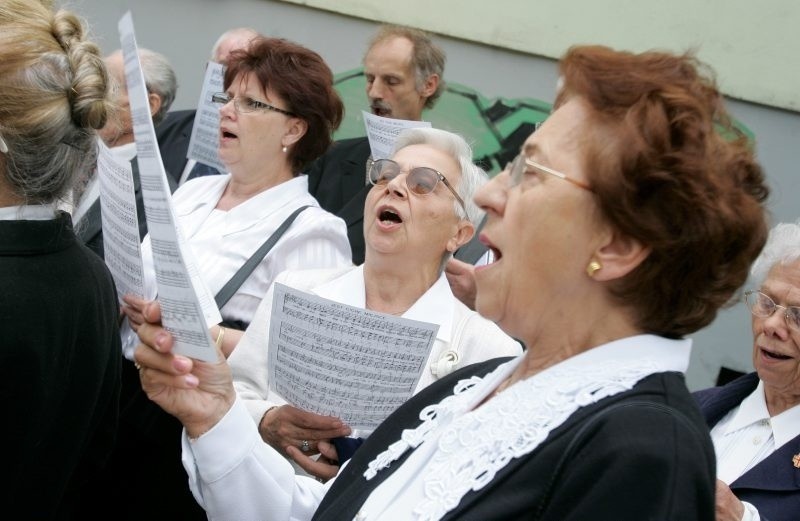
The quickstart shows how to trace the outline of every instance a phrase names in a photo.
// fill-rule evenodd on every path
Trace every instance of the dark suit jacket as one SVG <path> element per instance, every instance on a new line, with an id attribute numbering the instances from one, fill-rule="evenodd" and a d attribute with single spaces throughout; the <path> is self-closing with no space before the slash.
<path id="1" fill-rule="evenodd" d="M 504 520 L 535 519 L 551 521 L 692 520 L 714 521 L 715 456 L 703 419 L 685 386 L 683 376 L 677 373 L 659 373 L 643 379 L 634 388 L 580 409 L 558 428 L 533 452 L 510 462 L 483 488 L 464 496 L 458 506 L 444 516 L 444 520 Z M 364 443 L 327 493 L 314 516 L 315 520 L 352 519 L 371 492 L 404 462 L 410 451 L 369 481 L 362 476 L 368 463 L 388 446 L 399 439 L 403 429 L 420 425 L 419 410 L 450 395 L 455 384 L 474 375 L 485 375 L 507 359 L 497 359 L 467 367 L 436 382 L 409 400 L 387 419 Z M 563 463 L 560 473 L 553 475 L 559 462 L 575 438 L 576 446 Z M 597 419 L 594 415 L 617 404 L 626 404 Z M 549 500 L 544 499 L 551 484 Z M 664 404 L 673 412 L 664 412 Z"/>
<path id="2" fill-rule="evenodd" d="M 104 249 L 102 228 L 101 205 L 99 197 L 80 222 L 76 232 L 81 241 L 94 252 L 102 258 L 104 258 Z M 140 242 L 147 233 L 147 226 L 141 187 L 141 183 L 137 159 L 135 157 L 131 162 L 133 183 L 136 203 L 139 234 Z M 171 177 L 167 176 L 171 191 L 174 191 L 175 186 L 174 181 Z"/>
<path id="3" fill-rule="evenodd" d="M 793 465 L 792 457 L 800 452 L 800 435 L 787 443 L 731 484 L 731 489 L 739 499 L 751 503 L 758 509 L 762 520 L 777 521 L 795 521 L 800 518 L 800 470 Z M 713 427 L 732 409 L 740 404 L 742 400 L 754 391 L 759 381 L 757 373 L 749 373 L 723 386 L 707 389 L 694 394 L 709 427 Z"/>
<path id="4" fill-rule="evenodd" d="M 160 152 L 167 175 L 173 179 L 176 188 L 187 163 L 187 156 L 196 110 L 173 111 L 168 113 L 165 118 L 155 129 Z"/>
<path id="5" fill-rule="evenodd" d="M 371 152 L 367 137 L 358 137 L 335 142 L 328 152 L 316 160 L 307 171 L 310 192 L 317 200 L 322 208 L 342 218 L 346 222 L 348 238 L 351 246 L 353 262 L 358 265 L 364 263 L 365 249 L 363 222 L 363 216 L 366 197 L 371 187 L 366 178 L 366 164 Z"/>
<path id="6" fill-rule="evenodd" d="M 111 452 L 116 434 L 119 405 L 121 348 L 118 326 L 118 305 L 113 281 L 105 264 L 77 240 L 68 214 L 61 212 L 56 219 L 41 221 L 0 221 L 0 382 L 0 404 L 4 417 L 0 438 L 4 453 L 3 461 L 5 484 L 0 490 L 4 517 L 23 519 L 70 519 L 84 488 L 104 464 Z"/>

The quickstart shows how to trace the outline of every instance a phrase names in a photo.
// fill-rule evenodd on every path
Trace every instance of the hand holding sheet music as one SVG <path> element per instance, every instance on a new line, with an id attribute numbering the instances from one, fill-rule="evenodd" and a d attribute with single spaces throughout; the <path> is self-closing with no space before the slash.
<path id="1" fill-rule="evenodd" d="M 269 337 L 270 348 L 268 365 L 270 388 L 294 406 L 319 414 L 335 416 L 362 433 L 370 432 L 400 405 L 412 396 L 427 362 L 438 329 L 437 325 L 383 314 L 335 302 L 276 283 Z"/>

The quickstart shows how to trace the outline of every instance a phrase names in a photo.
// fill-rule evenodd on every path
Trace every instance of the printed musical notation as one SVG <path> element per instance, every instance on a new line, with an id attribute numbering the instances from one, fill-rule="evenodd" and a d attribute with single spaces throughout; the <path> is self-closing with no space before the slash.
<path id="1" fill-rule="evenodd" d="M 222 172 L 226 172 L 226 168 L 218 156 L 220 119 L 218 106 L 211 101 L 211 96 L 215 93 L 224 91 L 224 69 L 222 65 L 210 60 L 207 65 L 200 97 L 198 102 L 194 124 L 192 130 L 187 156 L 199 162 L 213 167 Z"/>
<path id="2" fill-rule="evenodd" d="M 134 185 L 130 163 L 117 161 L 102 140 L 98 138 L 97 174 L 100 182 L 100 200 L 103 235 L 104 257 L 115 282 L 120 300 L 123 295 L 132 294 L 140 297 L 144 296 L 143 269 L 142 265 Z"/>
<path id="3" fill-rule="evenodd" d="M 198 275 L 192 257 L 181 236 L 172 206 L 168 182 L 161 158 L 149 109 L 148 97 L 139 58 L 131 13 L 127 12 L 120 20 L 118 27 L 124 60 L 126 81 L 133 120 L 133 125 L 141 183 L 141 187 L 149 233 L 153 249 L 153 257 L 163 324 L 175 337 L 174 351 L 183 355 L 207 361 L 217 361 L 217 354 L 208 330 L 208 324 L 220 323 L 221 318 L 208 289 Z"/>
<path id="4" fill-rule="evenodd" d="M 374 160 L 389 158 L 394 147 L 394 144 L 399 133 L 403 130 L 409 128 L 431 127 L 431 122 L 403 120 L 382 117 L 362 110 L 362 115 L 371 151 L 371 156 Z"/>
<path id="5" fill-rule="evenodd" d="M 422 374 L 438 331 L 438 325 L 378 313 L 332 301 L 275 283 L 269 335 L 269 380 L 271 389 L 294 406 L 317 413 L 339 417 L 352 428 L 364 432 L 370 432 L 393 411 L 412 396 Z"/>

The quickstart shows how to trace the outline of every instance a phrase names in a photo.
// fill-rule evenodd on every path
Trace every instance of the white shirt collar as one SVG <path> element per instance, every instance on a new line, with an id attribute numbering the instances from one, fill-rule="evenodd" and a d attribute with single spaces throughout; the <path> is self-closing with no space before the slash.
<path id="1" fill-rule="evenodd" d="M 436 339 L 449 343 L 451 337 L 454 302 L 454 298 L 444 272 L 439 278 L 402 316 L 404 318 L 439 325 Z M 356 307 L 365 308 L 365 289 L 363 264 L 316 288 L 315 293 L 320 296 L 334 301 Z"/>
<path id="2" fill-rule="evenodd" d="M 131 161 L 136 155 L 137 151 L 135 142 L 130 143 L 114 147 L 109 149 L 114 158 L 119 161 Z"/>
<path id="3" fill-rule="evenodd" d="M 46 205 L 28 205 L 4 207 L 0 207 L 0 220 L 51 220 L 56 218 L 54 205 L 48 204 Z"/>
<path id="4" fill-rule="evenodd" d="M 759 381 L 758 385 L 752 393 L 743 399 L 731 420 L 726 427 L 724 434 L 728 434 L 739 430 L 758 422 L 767 421 L 772 431 L 775 449 L 779 448 L 787 442 L 800 435 L 800 405 L 791 408 L 771 418 L 767 407 L 763 382 Z"/>

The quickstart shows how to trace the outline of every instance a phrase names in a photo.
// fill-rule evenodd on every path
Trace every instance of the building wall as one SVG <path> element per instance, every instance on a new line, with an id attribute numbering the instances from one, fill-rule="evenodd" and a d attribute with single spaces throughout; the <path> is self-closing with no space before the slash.
<path id="1" fill-rule="evenodd" d="M 265 34 L 291 39 L 318 51 L 336 73 L 359 66 L 365 45 L 377 24 L 369 19 L 405 16 L 397 21 L 418 19 L 417 11 L 426 13 L 427 28 L 437 33 L 436 39 L 448 54 L 445 78 L 472 87 L 489 97 L 533 97 L 552 103 L 557 73 L 554 59 L 510 49 L 506 40 L 514 35 L 521 43 L 529 21 L 536 29 L 543 19 L 553 19 L 553 33 L 557 30 L 562 48 L 572 43 L 598 42 L 608 35 L 592 34 L 586 24 L 573 23 L 567 13 L 555 10 L 547 17 L 540 15 L 544 6 L 558 2 L 539 3 L 530 17 L 515 15 L 521 22 L 507 29 L 502 19 L 469 2 L 428 1 L 424 11 L 416 0 L 392 4 L 375 0 L 317 2 L 328 10 L 268 0 L 74 0 L 58 2 L 85 16 L 104 52 L 108 53 L 119 47 L 117 21 L 130 4 L 140 46 L 163 52 L 173 63 L 181 85 L 174 109 L 189 108 L 196 106 L 205 62 L 218 35 L 232 27 L 249 26 Z M 797 220 L 800 215 L 800 184 L 797 179 L 800 156 L 800 112 L 730 99 L 729 107 L 736 118 L 745 123 L 756 135 L 758 153 L 773 189 L 770 206 L 773 222 Z M 688 377 L 691 388 L 711 386 L 721 365 L 744 371 L 751 369 L 750 314 L 742 303 L 722 312 L 712 325 L 693 336 L 696 345 Z M 675 29 L 676 41 L 670 43 L 668 30 L 653 32 L 653 45 L 648 45 L 650 30 L 657 20 L 620 25 L 614 16 L 596 14 L 603 27 L 638 34 L 639 47 L 683 48 L 687 31 Z M 710 30 L 723 23 L 722 19 L 709 23 L 708 32 L 720 40 L 714 46 L 740 48 L 739 30 L 722 31 Z M 758 54 L 756 61 L 781 68 L 784 55 L 767 46 L 753 43 L 749 52 Z M 758 89 L 778 94 L 781 82 L 742 70 L 729 77 L 756 81 Z M 783 32 L 783 15 L 770 9 L 770 20 L 751 19 L 758 30 L 774 34 Z M 669 29 L 682 17 L 687 0 L 657 4 L 676 7 L 672 17 L 660 22 Z M 528 1 L 484 2 L 497 10 L 498 5 L 514 6 L 513 13 L 520 13 Z M 636 2 L 622 2 L 612 13 L 639 12 Z M 330 12 L 334 3 L 360 16 L 356 17 Z M 709 20 L 714 13 L 700 0 L 697 11 Z M 465 38 L 467 30 L 494 44 L 490 45 Z M 724 3 L 728 12 L 742 6 L 739 0 Z M 594 13 L 595 2 L 585 1 L 586 14 Z M 793 8 L 789 2 L 772 2 L 784 6 L 784 15 Z M 492 35 L 482 35 L 487 25 L 496 28 Z M 438 30 L 456 33 L 460 38 L 443 35 Z M 742 7 L 740 19 L 751 15 Z M 705 30 L 695 29 L 696 34 L 705 34 Z"/>

